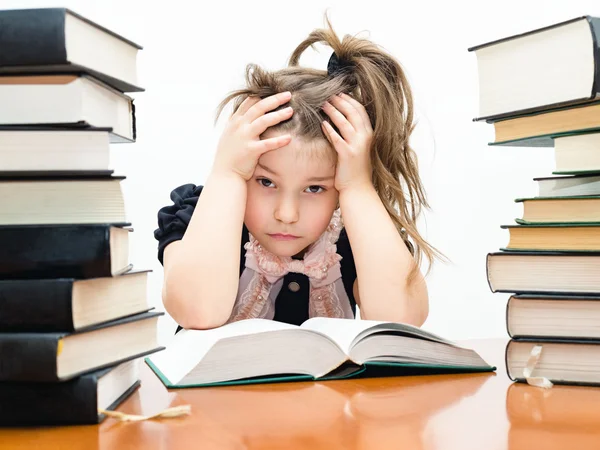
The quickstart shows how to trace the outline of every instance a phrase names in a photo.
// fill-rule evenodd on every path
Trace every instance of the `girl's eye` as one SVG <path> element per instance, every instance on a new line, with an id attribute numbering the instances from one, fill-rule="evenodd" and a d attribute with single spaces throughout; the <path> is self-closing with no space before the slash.
<path id="1" fill-rule="evenodd" d="M 270 187 L 274 186 L 271 180 L 264 178 L 259 178 L 257 181 L 264 187 Z"/>
<path id="2" fill-rule="evenodd" d="M 324 191 L 324 188 L 320 186 L 314 185 L 313 186 L 309 186 L 306 190 L 310 193 L 316 194 L 321 192 Z"/>

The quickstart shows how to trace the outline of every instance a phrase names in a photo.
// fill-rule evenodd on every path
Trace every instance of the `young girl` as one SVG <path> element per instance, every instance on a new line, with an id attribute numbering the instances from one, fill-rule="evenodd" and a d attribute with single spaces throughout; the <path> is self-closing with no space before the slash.
<path id="1" fill-rule="evenodd" d="M 346 35 L 341 42 L 326 17 L 327 28 L 313 31 L 293 52 L 287 68 L 269 73 L 250 63 L 246 75 L 247 88 L 228 95 L 218 107 L 217 119 L 226 105 L 235 98 L 234 110 L 219 142 L 212 170 L 204 186 L 182 185 L 171 193 L 172 204 L 158 211 L 158 257 L 164 268 L 163 302 L 168 313 L 184 328 L 208 329 L 246 318 L 266 318 L 297 324 L 316 316 L 354 318 L 357 304 L 363 319 L 404 322 L 420 326 L 428 315 L 428 291 L 419 267 L 423 256 L 431 263 L 437 252 L 419 234 L 415 221 L 422 207 L 428 207 L 409 138 L 414 126 L 411 90 L 399 62 L 368 40 Z M 298 66 L 303 51 L 319 41 L 334 49 L 326 71 Z"/>

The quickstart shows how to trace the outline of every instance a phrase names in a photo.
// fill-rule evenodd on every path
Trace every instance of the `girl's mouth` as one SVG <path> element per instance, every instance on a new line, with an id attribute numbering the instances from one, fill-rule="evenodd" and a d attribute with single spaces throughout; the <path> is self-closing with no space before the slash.
<path id="1" fill-rule="evenodd" d="M 283 234 L 278 233 L 274 234 L 268 234 L 270 237 L 276 240 L 283 241 L 294 240 L 299 238 L 298 236 L 287 234 Z"/>

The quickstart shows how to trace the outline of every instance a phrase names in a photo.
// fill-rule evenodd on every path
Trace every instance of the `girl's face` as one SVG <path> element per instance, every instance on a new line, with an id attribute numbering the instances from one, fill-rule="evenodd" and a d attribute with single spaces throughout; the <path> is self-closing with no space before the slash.
<path id="1" fill-rule="evenodd" d="M 334 152 L 326 141 L 307 142 L 294 137 L 288 145 L 261 155 L 254 173 L 248 182 L 246 210 L 244 221 L 249 231 L 265 249 L 276 255 L 289 257 L 300 254 L 310 245 L 317 240 L 327 227 L 336 208 L 338 200 L 338 191 L 334 188 L 335 162 Z M 262 134 L 266 139 L 278 135 L 270 130 Z"/>

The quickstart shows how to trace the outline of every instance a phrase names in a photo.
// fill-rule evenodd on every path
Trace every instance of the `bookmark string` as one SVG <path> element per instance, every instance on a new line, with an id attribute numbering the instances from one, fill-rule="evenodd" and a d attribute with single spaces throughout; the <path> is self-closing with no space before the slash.
<path id="1" fill-rule="evenodd" d="M 532 376 L 533 371 L 535 368 L 541 357 L 542 350 L 542 346 L 537 345 L 532 348 L 529 358 L 523 371 L 523 375 L 526 381 L 529 385 L 546 389 L 552 388 L 553 384 L 550 380 L 545 377 L 536 377 Z"/>
<path id="2" fill-rule="evenodd" d="M 182 405 L 174 407 L 168 408 L 154 415 L 147 416 L 128 414 L 116 411 L 111 411 L 102 409 L 98 409 L 99 413 L 123 422 L 135 422 L 149 420 L 180 417 L 191 414 L 191 405 Z"/>

